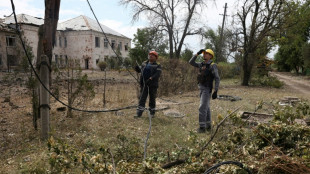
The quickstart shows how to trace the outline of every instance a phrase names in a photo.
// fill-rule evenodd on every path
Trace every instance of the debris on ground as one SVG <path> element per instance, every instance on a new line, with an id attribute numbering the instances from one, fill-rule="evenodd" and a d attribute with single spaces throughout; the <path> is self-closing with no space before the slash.
<path id="1" fill-rule="evenodd" d="M 236 101 L 241 100 L 243 99 L 237 96 L 223 95 L 219 95 L 218 98 L 219 100 L 223 100 Z"/>
<path id="2" fill-rule="evenodd" d="M 302 100 L 298 99 L 300 98 L 287 96 L 285 97 L 279 101 L 279 105 L 283 106 L 286 105 L 293 105 L 300 102 Z"/>

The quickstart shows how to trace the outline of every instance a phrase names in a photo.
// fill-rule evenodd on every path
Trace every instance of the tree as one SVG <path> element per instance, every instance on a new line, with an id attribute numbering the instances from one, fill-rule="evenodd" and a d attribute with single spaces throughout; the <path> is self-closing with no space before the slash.
<path id="1" fill-rule="evenodd" d="M 280 32 L 280 38 L 276 40 L 279 46 L 278 52 L 276 58 L 278 69 L 284 71 L 288 71 L 295 70 L 297 74 L 300 72 L 304 73 L 306 69 L 308 57 L 305 51 L 307 50 L 307 42 L 309 39 L 310 33 L 309 35 L 310 25 L 310 6 L 309 8 L 310 1 L 303 4 L 299 2 L 291 2 L 289 6 L 287 6 L 285 10 L 290 11 L 290 15 L 284 18 L 280 16 L 286 20 L 281 19 L 285 22 Z"/>
<path id="2" fill-rule="evenodd" d="M 193 51 L 187 48 L 182 52 L 181 56 L 181 60 L 182 59 L 186 61 L 189 61 L 193 56 Z"/>
<path id="3" fill-rule="evenodd" d="M 278 29 L 281 23 L 277 19 L 282 11 L 283 6 L 285 2 L 284 0 L 275 0 L 271 1 L 267 0 L 245 0 L 241 9 L 237 14 L 238 21 L 241 27 L 238 29 L 238 33 L 241 34 L 242 39 L 243 55 L 242 62 L 243 74 L 242 85 L 248 86 L 251 76 L 253 66 L 258 59 L 257 55 L 262 53 L 258 51 L 260 47 L 265 47 L 267 44 L 267 51 L 263 54 L 267 54 L 270 49 L 272 45 L 270 43 L 268 39 L 274 32 L 274 30 Z"/>
<path id="4" fill-rule="evenodd" d="M 194 22 L 197 11 L 200 6 L 201 10 L 205 6 L 204 0 L 170 0 L 166 1 L 160 0 L 120 0 L 120 3 L 124 5 L 132 5 L 134 13 L 133 17 L 133 21 L 138 20 L 141 14 L 148 14 L 148 18 L 151 24 L 157 29 L 166 33 L 168 38 L 169 44 L 169 58 L 179 58 L 181 53 L 182 47 L 184 43 L 186 36 L 192 35 L 201 34 L 203 30 L 203 27 L 193 26 L 200 22 Z"/>
<path id="5" fill-rule="evenodd" d="M 134 38 L 133 40 L 135 47 L 129 50 L 129 56 L 131 60 L 133 65 L 136 64 L 136 60 L 139 64 L 140 63 L 146 59 L 150 50 L 157 50 L 155 51 L 159 53 L 159 55 L 166 55 L 167 43 L 165 39 L 164 38 L 162 33 L 153 28 L 145 28 L 141 29 L 138 29 L 136 34 L 134 34 Z"/>
<path id="6" fill-rule="evenodd" d="M 208 29 L 207 32 L 204 33 L 204 37 L 207 41 L 205 45 L 206 47 L 212 49 L 215 53 L 215 55 L 217 62 L 227 62 L 227 58 L 230 54 L 230 52 L 229 45 L 230 47 L 232 43 L 233 45 L 233 37 L 232 33 L 228 30 L 223 30 L 223 34 L 222 43 L 223 43 L 222 47 L 222 51 L 220 50 L 221 45 L 220 36 L 221 27 L 218 27 L 217 31 L 211 30 L 213 29 Z"/>

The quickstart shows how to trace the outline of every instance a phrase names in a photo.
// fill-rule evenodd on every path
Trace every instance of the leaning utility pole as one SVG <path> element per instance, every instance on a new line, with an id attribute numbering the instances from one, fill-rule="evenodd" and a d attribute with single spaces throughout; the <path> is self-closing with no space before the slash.
<path id="1" fill-rule="evenodd" d="M 43 29 L 43 54 L 37 56 L 40 56 L 40 78 L 43 83 L 45 87 L 41 84 L 40 87 L 40 112 L 42 129 L 41 132 L 41 139 L 45 139 L 49 138 L 50 126 L 49 120 L 50 98 L 48 91 L 50 89 L 51 75 L 52 50 L 54 45 L 55 37 L 57 26 L 59 16 L 60 0 L 45 0 L 45 13 Z"/>
<path id="2" fill-rule="evenodd" d="M 225 3 L 224 12 L 222 25 L 221 29 L 220 38 L 220 45 L 219 49 L 220 48 L 218 57 L 220 58 L 216 61 L 218 62 L 219 60 L 222 61 L 224 60 L 222 59 L 224 59 L 222 54 L 223 44 L 223 33 L 225 21 L 226 15 L 227 3 Z"/>

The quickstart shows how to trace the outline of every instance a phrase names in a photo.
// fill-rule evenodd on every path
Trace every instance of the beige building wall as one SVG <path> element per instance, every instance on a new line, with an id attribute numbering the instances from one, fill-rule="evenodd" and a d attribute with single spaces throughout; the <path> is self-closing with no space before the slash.
<path id="1" fill-rule="evenodd" d="M 105 37 L 102 33 L 94 31 L 57 31 L 56 36 L 56 44 L 53 51 L 54 56 L 53 60 L 56 64 L 56 58 L 58 66 L 64 66 L 66 63 L 65 59 L 72 59 L 79 60 L 80 66 L 84 69 L 100 69 L 96 64 L 100 61 L 104 61 L 106 57 L 116 56 L 111 47 L 111 46 L 104 41 Z M 131 39 L 112 35 L 107 35 L 109 42 L 115 41 L 115 52 L 120 45 L 120 50 L 123 58 L 127 58 L 129 53 L 129 49 L 131 46 Z M 97 46 L 96 43 L 96 36 L 99 41 Z M 127 45 L 127 50 L 125 49 L 125 45 Z M 61 61 L 57 60 L 63 60 Z"/>

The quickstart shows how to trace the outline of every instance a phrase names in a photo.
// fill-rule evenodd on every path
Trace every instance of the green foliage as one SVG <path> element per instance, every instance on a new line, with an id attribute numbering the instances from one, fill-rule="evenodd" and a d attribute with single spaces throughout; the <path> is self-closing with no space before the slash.
<path id="1" fill-rule="evenodd" d="M 107 66 L 107 62 L 103 61 L 99 61 L 97 65 L 100 69 L 102 71 L 104 71 L 105 70 Z"/>
<path id="2" fill-rule="evenodd" d="M 204 37 L 207 41 L 207 44 L 206 42 L 205 47 L 213 50 L 215 54 L 215 58 L 217 58 L 217 61 L 220 62 L 227 62 L 227 57 L 224 56 L 227 55 L 228 55 L 228 46 L 230 46 L 226 43 L 230 43 L 228 42 L 233 41 L 233 37 L 231 33 L 227 30 L 224 30 L 223 32 L 222 45 L 222 52 L 220 51 L 221 47 L 221 34 L 220 36 L 221 31 L 221 27 L 217 27 L 219 28 L 215 31 L 211 29 L 208 29 L 204 35 Z"/>
<path id="3" fill-rule="evenodd" d="M 21 63 L 20 61 L 19 68 L 20 68 L 24 71 L 27 72 L 31 71 L 30 65 L 28 59 L 26 55 L 24 55 L 23 57 L 22 55 Z M 26 46 L 26 50 L 30 60 L 32 63 L 33 58 L 34 60 L 34 55 L 32 49 L 33 48 L 26 43 L 27 44 Z"/>
<path id="4" fill-rule="evenodd" d="M 302 103 L 298 103 L 297 106 L 287 106 L 283 107 L 279 106 L 276 106 L 273 115 L 274 113 L 274 120 L 280 121 L 287 124 L 293 124 L 295 119 L 300 119 L 310 115 L 310 107 L 308 103 L 306 102 L 300 102 Z"/>
<path id="5" fill-rule="evenodd" d="M 240 75 L 241 68 L 236 64 L 232 63 L 227 63 L 221 62 L 217 64 L 218 69 L 220 78 L 222 79 L 231 78 L 235 77 Z"/>
<path id="6" fill-rule="evenodd" d="M 252 80 L 250 82 L 251 85 L 258 86 L 264 86 L 268 87 L 281 88 L 284 84 L 283 82 L 279 81 L 276 77 L 270 76 L 264 76 L 262 77 L 256 77 L 252 78 Z"/>
<path id="7" fill-rule="evenodd" d="M 52 137 L 48 140 L 49 158 L 49 164 L 50 164 L 52 173 L 74 173 L 80 171 L 87 173 L 111 173 L 115 170 L 117 170 L 121 173 L 125 173 L 137 170 L 135 167 L 138 166 L 142 171 L 148 169 L 143 167 L 143 165 L 139 164 L 138 161 L 141 161 L 143 155 L 140 151 L 141 148 L 139 144 L 137 138 L 129 139 L 123 135 L 118 135 L 117 137 L 119 144 L 113 150 L 102 144 L 99 149 L 94 149 L 91 147 L 83 150 L 79 150 L 75 147 L 71 146 L 60 140 L 56 140 Z M 117 167 L 117 169 L 114 170 L 112 156 Z"/>
<path id="8" fill-rule="evenodd" d="M 123 64 L 123 59 L 120 59 L 114 56 L 110 56 L 112 57 L 106 58 L 105 62 L 106 61 L 109 68 L 111 69 L 120 70 Z"/>
<path id="9" fill-rule="evenodd" d="M 187 48 L 181 53 L 181 59 L 188 62 L 193 56 L 193 51 Z"/>
<path id="10" fill-rule="evenodd" d="M 306 75 L 310 76 L 310 43 L 307 42 L 306 44 L 305 42 L 302 48 L 302 57 L 304 58 L 304 62 L 305 72 L 304 70 L 305 75 Z"/>
<path id="11" fill-rule="evenodd" d="M 167 43 L 162 33 L 153 28 L 144 28 L 142 29 L 138 29 L 136 34 L 134 36 L 133 42 L 135 46 L 135 47 L 129 50 L 129 57 L 131 61 L 133 67 L 135 66 L 137 61 L 140 64 L 145 60 L 148 58 L 148 54 L 150 50 L 154 50 L 158 52 L 159 56 L 163 56 L 166 55 Z"/>
<path id="12" fill-rule="evenodd" d="M 266 147 L 267 146 L 271 145 L 271 143 L 278 147 L 280 147 L 283 152 L 288 153 L 293 153 L 296 155 L 307 155 L 305 154 L 300 154 L 299 149 L 294 149 L 296 148 L 304 146 L 309 146 L 310 140 L 306 137 L 310 137 L 310 129 L 307 127 L 295 125 L 288 125 L 284 123 L 276 122 L 274 124 L 269 126 L 265 125 L 260 125 L 256 128 L 257 132 L 257 134 L 256 138 L 254 142 L 258 147 L 258 149 L 262 149 Z"/>
<path id="13" fill-rule="evenodd" d="M 284 28 L 280 34 L 282 36 L 278 39 L 279 49 L 275 59 L 277 61 L 278 69 L 282 71 L 287 71 L 294 70 L 298 73 L 305 71 L 305 67 L 309 59 L 305 53 L 303 53 L 303 48 L 306 44 L 309 39 L 310 15 L 309 1 L 304 3 L 297 2 L 291 1 L 289 5 L 286 10 L 290 11 L 289 16 L 285 17 L 284 24 Z"/>

